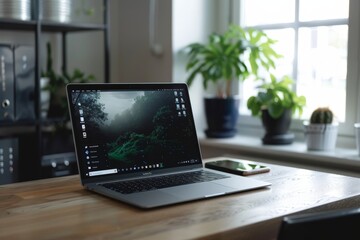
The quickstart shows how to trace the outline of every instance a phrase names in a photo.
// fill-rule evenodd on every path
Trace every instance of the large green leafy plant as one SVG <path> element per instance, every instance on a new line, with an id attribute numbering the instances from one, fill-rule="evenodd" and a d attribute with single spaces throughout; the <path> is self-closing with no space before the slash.
<path id="1" fill-rule="evenodd" d="M 258 91 L 257 95 L 250 97 L 247 102 L 247 107 L 251 112 L 253 116 L 261 116 L 261 111 L 265 109 L 268 110 L 270 116 L 275 119 L 279 118 L 283 113 L 287 109 L 291 109 L 293 114 L 297 112 L 300 116 L 306 103 L 306 100 L 304 96 L 298 96 L 292 89 L 293 80 L 289 76 L 285 76 L 281 79 L 277 79 L 274 75 L 270 74 L 270 83 L 263 80 L 263 83 L 257 87 Z"/>
<path id="2" fill-rule="evenodd" d="M 206 90 L 209 82 L 217 83 L 221 82 L 225 83 L 225 88 L 218 86 L 217 92 L 217 96 L 223 98 L 231 96 L 231 84 L 232 80 L 244 80 L 251 75 L 258 79 L 259 68 L 269 70 L 275 67 L 274 60 L 281 56 L 273 50 L 273 44 L 276 42 L 270 38 L 261 30 L 249 29 L 244 29 L 238 26 L 232 25 L 228 29 L 224 34 L 219 34 L 215 33 L 210 35 L 208 43 L 193 43 L 187 46 L 188 51 L 189 60 L 186 66 L 187 71 L 191 71 L 186 83 L 190 86 L 197 75 L 201 75 L 203 80 L 203 85 Z"/>

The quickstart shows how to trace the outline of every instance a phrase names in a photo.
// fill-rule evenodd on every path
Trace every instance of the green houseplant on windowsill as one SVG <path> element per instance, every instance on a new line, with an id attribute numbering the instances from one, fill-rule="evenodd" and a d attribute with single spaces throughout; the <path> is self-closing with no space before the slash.
<path id="1" fill-rule="evenodd" d="M 208 89 L 208 85 L 211 83 L 216 86 L 216 96 L 205 98 L 205 110 L 208 128 L 205 132 L 208 137 L 215 137 L 219 138 L 226 137 L 233 137 L 236 133 L 236 125 L 238 116 L 239 98 L 233 94 L 232 83 L 235 81 L 244 80 L 251 76 L 258 78 L 259 69 L 269 70 L 275 68 L 274 60 L 280 57 L 273 49 L 274 40 L 270 39 L 263 31 L 252 29 L 244 29 L 238 26 L 231 25 L 224 34 L 211 34 L 207 43 L 194 43 L 187 46 L 188 54 L 189 59 L 186 66 L 186 70 L 190 72 L 186 83 L 191 86 L 196 76 L 200 75 L 202 79 L 204 90 Z"/>
<path id="2" fill-rule="evenodd" d="M 253 116 L 257 116 L 261 117 L 263 126 L 264 126 L 266 133 L 262 140 L 264 144 L 289 144 L 293 142 L 294 134 L 289 134 L 288 130 L 290 126 L 292 115 L 296 113 L 300 115 L 302 114 L 303 108 L 306 104 L 306 100 L 304 96 L 298 96 L 292 89 L 293 80 L 288 75 L 278 80 L 274 75 L 270 74 L 270 81 L 265 81 L 257 87 L 258 90 L 257 95 L 250 97 L 247 102 L 247 106 Z"/>

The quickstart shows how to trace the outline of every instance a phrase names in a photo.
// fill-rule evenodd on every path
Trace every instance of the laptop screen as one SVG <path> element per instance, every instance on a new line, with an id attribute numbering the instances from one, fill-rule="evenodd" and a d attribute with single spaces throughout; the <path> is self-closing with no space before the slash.
<path id="1" fill-rule="evenodd" d="M 93 178 L 104 176 L 151 171 L 190 165 L 201 164 L 201 158 L 192 113 L 188 92 L 185 84 L 77 84 L 68 86 L 68 97 L 71 102 L 70 108 L 80 171 L 82 178 Z"/>

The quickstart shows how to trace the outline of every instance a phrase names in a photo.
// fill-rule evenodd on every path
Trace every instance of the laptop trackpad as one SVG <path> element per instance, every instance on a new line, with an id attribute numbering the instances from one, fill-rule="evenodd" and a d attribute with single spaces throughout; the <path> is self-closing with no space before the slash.
<path id="1" fill-rule="evenodd" d="M 206 183 L 199 183 L 180 186 L 173 188 L 162 189 L 161 191 L 168 193 L 175 196 L 180 199 L 184 199 L 184 200 L 201 198 L 222 195 L 228 192 L 232 192 L 235 190 L 232 188 L 228 187 L 214 183 L 208 182 L 204 182 Z"/>

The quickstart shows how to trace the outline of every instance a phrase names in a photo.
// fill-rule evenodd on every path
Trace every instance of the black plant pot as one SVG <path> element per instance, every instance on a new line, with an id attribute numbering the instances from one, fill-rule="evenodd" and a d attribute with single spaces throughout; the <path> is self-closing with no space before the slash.
<path id="1" fill-rule="evenodd" d="M 238 97 L 233 97 L 231 98 L 224 98 L 226 99 L 218 98 L 205 98 L 205 111 L 208 127 L 205 131 L 207 137 L 216 138 L 227 138 L 232 137 L 237 133 L 236 127 L 238 118 L 238 114 L 239 104 L 240 101 Z"/>
<path id="2" fill-rule="evenodd" d="M 288 133 L 288 130 L 290 126 L 292 113 L 290 109 L 286 109 L 282 115 L 277 119 L 272 118 L 269 114 L 267 110 L 262 110 L 262 123 L 264 127 L 266 132 L 265 135 L 262 140 L 264 144 L 279 145 L 291 144 L 293 142 L 294 138 L 294 134 L 290 133 Z"/>

